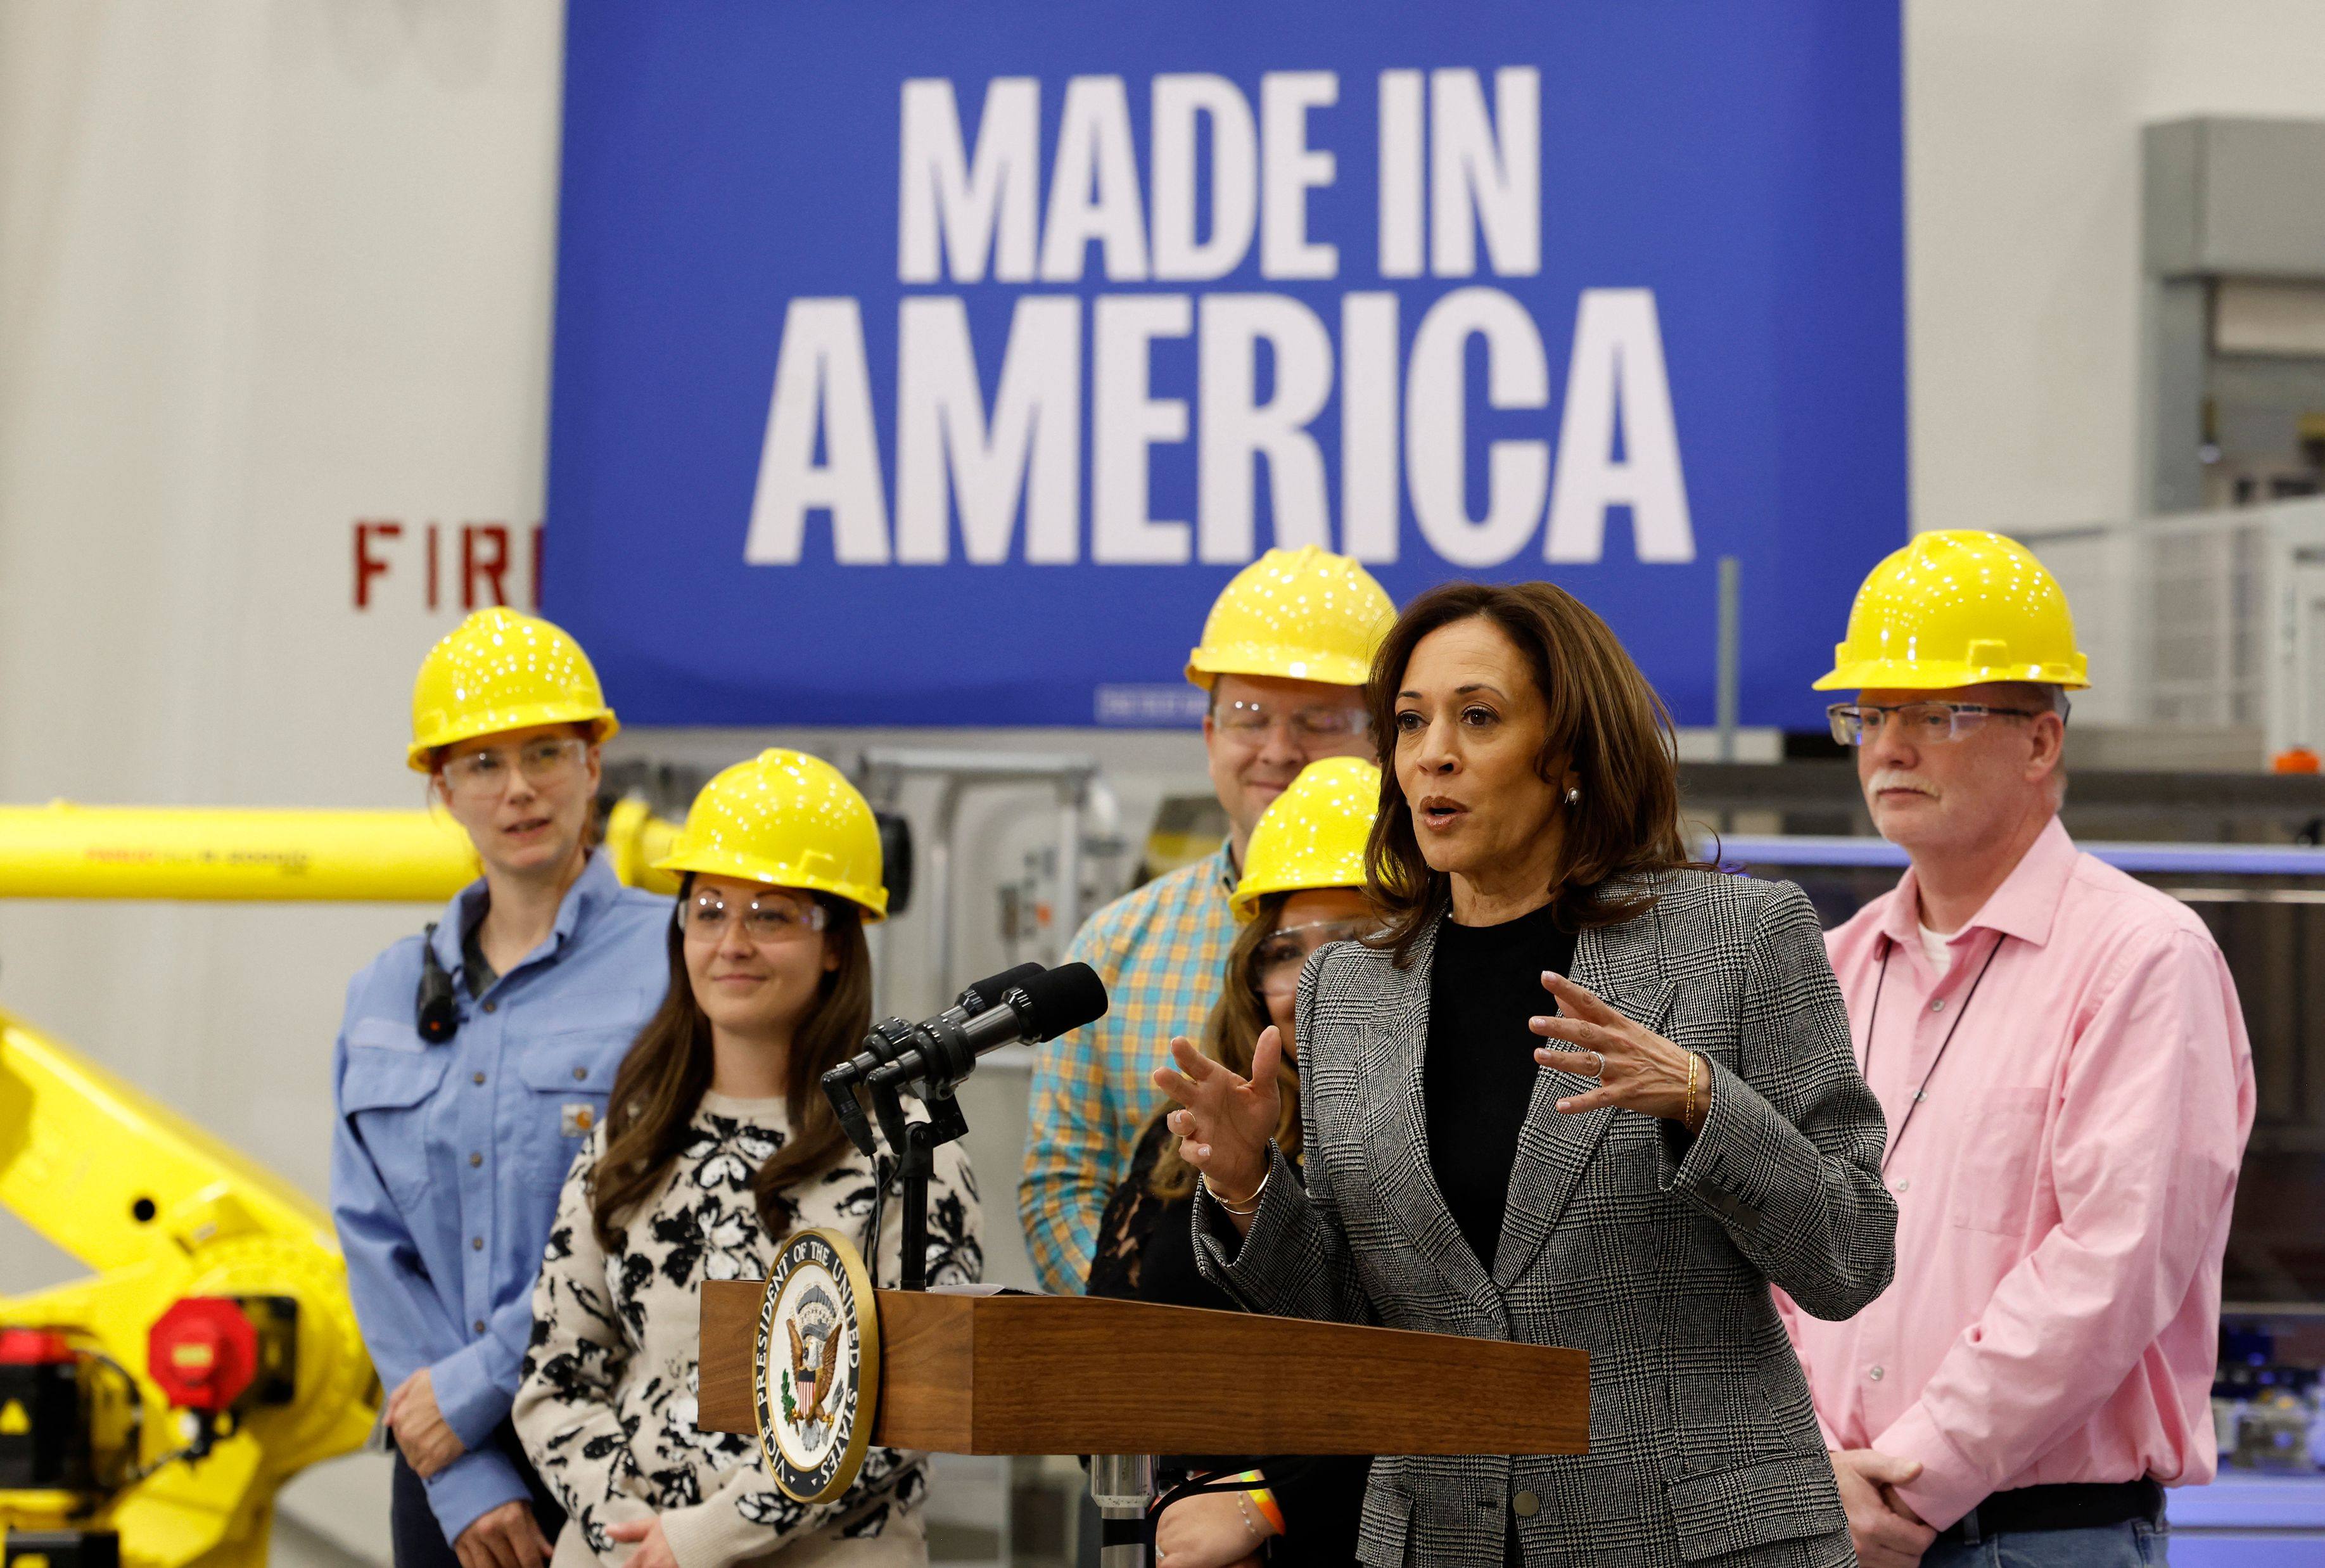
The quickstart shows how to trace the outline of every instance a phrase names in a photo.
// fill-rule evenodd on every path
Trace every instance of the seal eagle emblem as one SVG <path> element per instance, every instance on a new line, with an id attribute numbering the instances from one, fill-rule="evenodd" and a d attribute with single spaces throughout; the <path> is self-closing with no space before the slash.
<path id="1" fill-rule="evenodd" d="M 796 1232 L 783 1243 L 762 1298 L 755 1350 L 755 1394 L 761 1445 L 771 1473 L 784 1494 L 801 1502 L 821 1503 L 838 1498 L 855 1480 L 869 1443 L 877 1393 L 878 1329 L 869 1279 L 855 1246 L 838 1232 L 820 1228 Z"/>

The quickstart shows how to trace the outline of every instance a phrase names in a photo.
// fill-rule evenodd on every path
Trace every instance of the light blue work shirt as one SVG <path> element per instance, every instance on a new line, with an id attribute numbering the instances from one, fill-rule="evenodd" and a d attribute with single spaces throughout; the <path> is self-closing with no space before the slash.
<path id="1" fill-rule="evenodd" d="M 392 946 L 352 981 L 333 1062 L 336 1107 L 330 1195 L 359 1326 L 386 1389 L 426 1366 L 443 1419 L 469 1452 L 425 1481 L 431 1508 L 449 1543 L 487 1510 L 530 1494 L 500 1450 L 482 1446 L 509 1414 L 533 1325 L 532 1294 L 568 1166 L 605 1109 L 615 1071 L 668 988 L 671 900 L 623 886 L 600 851 L 565 895 L 550 937 L 476 997 L 463 971 L 462 938 L 486 910 L 482 880 L 457 895 L 438 922 L 432 941 L 438 961 L 452 979 L 461 1022 L 451 1041 L 428 1044 L 415 1023 L 422 938 L 415 934 Z"/>

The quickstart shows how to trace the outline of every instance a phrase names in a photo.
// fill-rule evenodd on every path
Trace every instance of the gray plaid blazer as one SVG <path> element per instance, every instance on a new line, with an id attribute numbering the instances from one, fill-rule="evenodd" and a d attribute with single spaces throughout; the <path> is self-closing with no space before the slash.
<path id="1" fill-rule="evenodd" d="M 1358 1554 L 1364 1563 L 1499 1566 L 1513 1518 L 1528 1563 L 1661 1565 L 1708 1562 L 1762 1568 L 1834 1568 L 1855 1560 L 1803 1374 L 1770 1298 L 1771 1281 L 1817 1317 L 1846 1319 L 1882 1292 L 1893 1275 L 1895 1208 L 1878 1171 L 1886 1129 L 1877 1103 L 1855 1068 L 1843 1005 L 1811 905 L 1795 885 L 1687 871 L 1655 878 L 1647 912 L 1579 936 L 1571 976 L 1631 1017 L 1711 1062 L 1711 1109 L 1692 1141 L 1671 1123 L 1611 1109 L 1565 1116 L 1553 1104 L 1590 1081 L 1542 1069 L 1519 1141 L 1503 1230 L 1489 1270 L 1468 1248 L 1431 1176 L 1421 1099 L 1435 931 L 1423 935 L 1407 969 L 1352 942 L 1323 948 L 1303 973 L 1298 1005 L 1306 1190 L 1278 1154 L 1258 1216 L 1240 1246 L 1224 1216 L 1199 1193 L 1193 1224 L 1203 1272 L 1255 1312 L 1576 1347 L 1590 1354 L 1590 1451 L 1583 1456 L 1382 1457 L 1373 1465 Z"/>

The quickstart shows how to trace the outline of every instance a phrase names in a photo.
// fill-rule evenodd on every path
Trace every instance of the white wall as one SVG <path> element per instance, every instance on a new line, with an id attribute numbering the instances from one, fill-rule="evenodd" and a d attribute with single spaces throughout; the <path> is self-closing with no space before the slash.
<path id="1" fill-rule="evenodd" d="M 29 0 L 0 8 L 0 800 L 416 805 L 420 787 L 401 765 L 399 731 L 417 658 L 459 613 L 384 590 L 370 613 L 351 609 L 350 527 L 357 517 L 523 520 L 540 515 L 562 11 L 553 0 L 212 0 L 198 6 Z M 320 1195 L 327 1169 L 329 1046 L 347 976 L 422 915 L 411 908 L 0 905 L 0 1002 L 87 1050 Z M 384 1555 L 378 1461 L 319 1495 L 309 1517 Z M 0 1289 L 23 1289 L 74 1269 L 20 1237 L 0 1252 Z"/>
<path id="2" fill-rule="evenodd" d="M 416 806 L 421 788 L 402 766 L 399 731 L 417 658 L 459 615 L 383 589 L 371 612 L 351 609 L 350 525 L 358 516 L 537 518 L 541 497 L 561 11 L 549 0 L 359 0 L 242 3 L 192 7 L 50 3 L 0 7 L 0 800 Z M 320 1192 L 325 1167 L 328 1045 L 347 974 L 420 915 L 405 909 L 0 906 L 0 996 Z"/>
<path id="3" fill-rule="evenodd" d="M 2325 5 L 2296 0 L 1906 0 L 1910 401 L 1913 523 L 1917 528 L 2026 527 L 2127 516 L 2134 508 L 2139 420 L 2140 127 L 2153 121 L 2209 114 L 2325 118 Z"/>

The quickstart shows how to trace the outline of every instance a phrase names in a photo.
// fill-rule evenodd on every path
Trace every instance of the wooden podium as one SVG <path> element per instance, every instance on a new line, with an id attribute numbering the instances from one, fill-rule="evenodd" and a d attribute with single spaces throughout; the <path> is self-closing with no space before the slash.
<path id="1" fill-rule="evenodd" d="M 871 1440 L 888 1446 L 962 1454 L 1137 1454 L 1197 1452 L 1320 1454 L 1580 1453 L 1589 1448 L 1589 1362 L 1584 1351 L 1495 1341 L 1084 1297 L 878 1291 L 880 1391 Z M 699 1424 L 706 1431 L 755 1434 L 753 1359 L 763 1281 L 706 1281 L 701 1301 Z"/>

